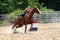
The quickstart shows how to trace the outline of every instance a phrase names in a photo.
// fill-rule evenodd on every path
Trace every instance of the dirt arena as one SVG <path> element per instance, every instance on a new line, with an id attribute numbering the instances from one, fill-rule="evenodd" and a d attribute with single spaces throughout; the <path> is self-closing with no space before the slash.
<path id="1" fill-rule="evenodd" d="M 4 27 L 0 27 L 0 40 L 60 40 L 60 23 L 46 23 L 42 24 L 44 23 L 39 23 L 38 26 L 38 31 L 30 31 L 32 32 L 29 31 L 30 25 L 28 25 L 27 33 L 25 35 L 24 30 L 24 26 L 20 28 L 19 28 L 16 30 L 20 33 L 13 34 L 12 32 L 12 28 L 11 30 L 12 25 L 11 25 Z"/>

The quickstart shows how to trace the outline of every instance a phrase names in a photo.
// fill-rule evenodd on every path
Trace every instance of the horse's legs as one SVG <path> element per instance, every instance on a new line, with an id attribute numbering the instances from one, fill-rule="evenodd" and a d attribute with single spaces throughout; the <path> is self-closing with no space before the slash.
<path id="1" fill-rule="evenodd" d="M 12 28 L 13 32 L 17 31 L 16 30 L 16 26 L 15 24 Z"/>
<path id="2" fill-rule="evenodd" d="M 12 28 L 13 30 L 16 25 L 14 24 Z"/>
<path id="3" fill-rule="evenodd" d="M 25 25 L 25 34 L 27 30 L 27 25 Z"/>
<path id="4" fill-rule="evenodd" d="M 34 23 L 31 23 L 31 27 L 29 28 L 32 28 L 33 24 Z"/>
<path id="5" fill-rule="evenodd" d="M 17 28 L 15 26 L 14 31 L 15 32 Z"/>

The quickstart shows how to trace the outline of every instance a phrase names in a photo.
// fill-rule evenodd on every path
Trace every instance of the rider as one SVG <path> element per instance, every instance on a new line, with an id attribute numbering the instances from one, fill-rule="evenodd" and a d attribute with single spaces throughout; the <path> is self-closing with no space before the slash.
<path id="1" fill-rule="evenodd" d="M 24 14 L 20 15 L 23 17 L 31 11 L 30 6 L 29 6 L 24 10 Z"/>
<path id="2" fill-rule="evenodd" d="M 29 5 L 24 11 L 25 14 L 29 13 L 31 10 Z"/>

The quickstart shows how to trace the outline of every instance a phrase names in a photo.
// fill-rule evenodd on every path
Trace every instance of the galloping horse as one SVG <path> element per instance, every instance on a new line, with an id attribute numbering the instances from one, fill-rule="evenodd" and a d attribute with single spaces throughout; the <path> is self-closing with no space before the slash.
<path id="1" fill-rule="evenodd" d="M 31 28 L 33 24 L 33 15 L 34 15 L 34 13 L 40 14 L 40 12 L 39 9 L 37 8 L 37 6 L 34 6 L 34 8 L 31 11 L 30 13 L 28 13 L 28 15 L 25 15 L 25 17 L 21 20 L 19 17 L 16 17 L 16 18 L 13 23 L 14 23 L 14 26 L 11 28 L 14 29 L 14 32 L 16 29 L 23 26 L 23 25 L 25 25 L 25 34 L 27 29 L 27 24 L 31 24 Z M 15 29 L 14 28 L 15 28 Z"/>

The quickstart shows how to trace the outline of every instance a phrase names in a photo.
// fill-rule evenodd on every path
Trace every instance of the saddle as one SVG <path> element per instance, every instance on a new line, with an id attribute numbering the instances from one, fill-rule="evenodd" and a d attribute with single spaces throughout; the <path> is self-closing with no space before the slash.
<path id="1" fill-rule="evenodd" d="M 26 14 L 22 14 L 18 17 L 21 19 L 23 19 L 25 15 Z"/>

